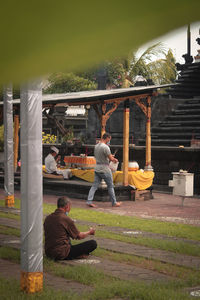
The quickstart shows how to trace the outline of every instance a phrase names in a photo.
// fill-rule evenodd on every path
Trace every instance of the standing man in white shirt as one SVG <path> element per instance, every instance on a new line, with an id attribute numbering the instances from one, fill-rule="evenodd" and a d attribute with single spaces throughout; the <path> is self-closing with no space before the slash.
<path id="1" fill-rule="evenodd" d="M 119 207 L 121 204 L 121 202 L 117 202 L 116 199 L 114 188 L 113 179 L 111 170 L 109 166 L 109 162 L 111 161 L 115 163 L 119 162 L 118 161 L 111 153 L 110 149 L 108 145 L 110 144 L 111 136 L 109 133 L 105 133 L 102 137 L 100 141 L 95 147 L 94 151 L 94 155 L 96 160 L 95 172 L 95 176 L 93 184 L 89 192 L 87 201 L 87 205 L 90 207 L 95 207 L 97 206 L 92 203 L 94 196 L 94 195 L 102 179 L 106 182 L 108 189 L 108 191 L 111 201 L 113 207 Z"/>
<path id="2" fill-rule="evenodd" d="M 59 149 L 54 146 L 51 146 L 51 150 L 47 157 L 45 159 L 45 168 L 47 173 L 57 175 L 63 175 L 64 179 L 66 179 L 66 180 L 72 177 L 72 173 L 71 173 L 70 169 L 66 169 L 60 170 L 57 168 L 57 164 L 61 157 L 58 155 L 59 151 Z M 56 155 L 58 157 L 55 159 Z"/>

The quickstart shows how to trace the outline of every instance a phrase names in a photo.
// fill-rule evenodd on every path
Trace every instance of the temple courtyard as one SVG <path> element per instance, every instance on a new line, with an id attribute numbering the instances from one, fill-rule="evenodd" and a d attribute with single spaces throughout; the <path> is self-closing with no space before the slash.
<path id="1" fill-rule="evenodd" d="M 98 208 L 90 208 L 86 206 L 85 200 L 77 199 L 72 199 L 72 208 L 71 215 L 81 232 L 90 226 L 96 227 L 96 234 L 94 238 L 98 244 L 98 249 L 86 259 L 56 262 L 50 261 L 44 255 L 44 291 L 31 296 L 35 299 L 78 299 L 108 299 L 116 300 L 123 299 L 163 299 L 200 299 L 200 279 L 199 275 L 200 265 L 200 197 L 196 196 L 185 199 L 183 204 L 180 197 L 166 193 L 155 191 L 151 200 L 129 201 L 123 201 L 122 206 L 118 208 L 112 208 L 110 202 L 95 202 Z M 20 192 L 15 192 L 16 208 L 5 208 L 3 204 L 4 198 L 4 190 L 0 189 L 0 275 L 2 282 L 1 291 L 2 299 L 13 299 L 12 289 L 16 296 L 15 299 L 28 299 L 28 295 L 20 292 L 20 261 L 19 257 L 20 241 L 20 208 L 19 204 Z M 44 216 L 54 210 L 58 196 L 53 194 L 44 194 Z"/>

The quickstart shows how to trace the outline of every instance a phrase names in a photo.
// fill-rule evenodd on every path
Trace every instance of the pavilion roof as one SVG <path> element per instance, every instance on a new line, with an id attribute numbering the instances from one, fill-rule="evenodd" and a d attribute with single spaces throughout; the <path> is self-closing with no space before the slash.
<path id="1" fill-rule="evenodd" d="M 117 99 L 124 101 L 129 98 L 140 97 L 144 95 L 145 98 L 148 95 L 153 95 L 157 90 L 162 88 L 166 88 L 174 84 L 166 84 L 164 85 L 138 86 L 136 87 L 118 89 L 104 90 L 86 91 L 70 93 L 50 94 L 43 94 L 42 99 L 43 104 L 50 105 L 57 105 L 61 104 L 68 105 L 72 105 L 74 106 L 79 105 L 107 103 L 112 102 Z M 14 99 L 12 104 L 20 104 L 20 99 Z M 0 105 L 3 105 L 3 102 L 0 102 Z"/>

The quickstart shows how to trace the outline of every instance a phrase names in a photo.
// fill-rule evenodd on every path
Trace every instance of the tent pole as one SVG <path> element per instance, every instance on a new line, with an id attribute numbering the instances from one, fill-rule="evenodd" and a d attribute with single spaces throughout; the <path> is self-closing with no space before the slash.
<path id="1" fill-rule="evenodd" d="M 19 142 L 19 115 L 14 115 L 14 171 L 18 170 L 17 169 L 18 154 Z"/>
<path id="2" fill-rule="evenodd" d="M 42 85 L 40 80 L 34 82 L 25 84 L 21 87 L 21 92 L 20 119 L 21 125 L 20 138 L 21 160 L 21 289 L 28 293 L 34 293 L 42 290 L 43 286 L 43 219 L 42 176 Z"/>
<path id="3" fill-rule="evenodd" d="M 10 84 L 5 87 L 4 88 L 3 93 L 4 107 L 3 111 L 4 117 L 4 171 L 5 169 L 4 176 L 4 187 L 6 196 L 5 197 L 5 206 L 8 207 L 14 207 L 14 175 L 13 154 L 13 100 L 12 85 Z"/>

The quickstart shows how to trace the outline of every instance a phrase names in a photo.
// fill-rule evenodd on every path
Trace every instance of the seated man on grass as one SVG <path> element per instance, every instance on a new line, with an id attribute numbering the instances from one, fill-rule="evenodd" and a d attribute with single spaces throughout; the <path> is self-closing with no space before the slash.
<path id="1" fill-rule="evenodd" d="M 68 216 L 67 216 L 70 211 L 71 207 L 71 202 L 66 196 L 58 198 L 57 203 L 57 208 L 55 212 L 46 217 L 44 224 L 45 240 L 45 252 L 47 257 L 51 258 L 55 260 L 65 260 L 79 258 L 87 258 L 90 253 L 96 249 L 97 245 L 96 240 L 90 240 L 80 243 L 76 245 L 71 245 L 71 238 L 80 240 L 85 238 L 90 235 L 94 235 L 96 230 L 92 228 L 88 231 L 84 232 L 80 232 L 75 225 L 73 220 Z"/>

